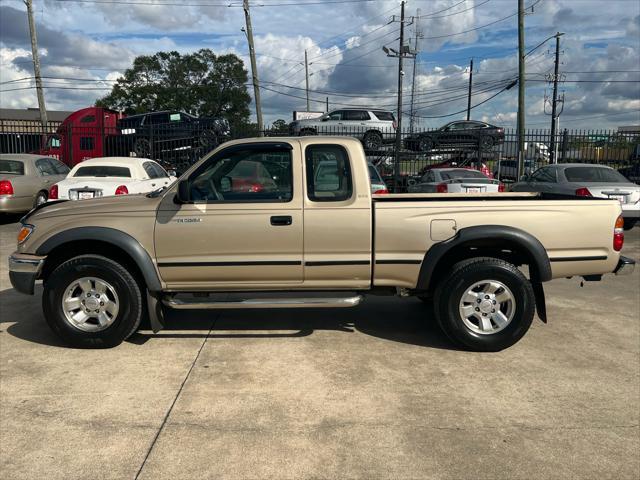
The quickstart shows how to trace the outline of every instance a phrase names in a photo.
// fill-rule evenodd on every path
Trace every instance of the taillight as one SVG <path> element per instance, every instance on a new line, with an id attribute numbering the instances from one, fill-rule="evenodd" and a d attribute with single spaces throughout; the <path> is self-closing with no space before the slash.
<path id="1" fill-rule="evenodd" d="M 448 188 L 446 183 L 441 183 L 437 185 L 436 188 L 437 193 L 446 193 L 448 192 Z"/>
<path id="2" fill-rule="evenodd" d="M 617 219 L 615 223 L 613 239 L 613 245 L 614 251 L 619 251 L 622 249 L 624 242 L 624 219 L 621 214 Z"/>
<path id="3" fill-rule="evenodd" d="M 505 185 L 503 183 L 499 183 L 498 186 L 498 192 L 504 192 L 505 190 Z"/>
<path id="4" fill-rule="evenodd" d="M 50 187 L 48 197 L 50 200 L 54 200 L 59 198 L 58 184 L 55 184 Z"/>
<path id="5" fill-rule="evenodd" d="M 588 197 L 592 197 L 592 195 L 588 188 L 584 187 L 583 187 L 576 189 L 575 194 L 577 196 Z"/>
<path id="6" fill-rule="evenodd" d="M 8 180 L 1 180 L 0 183 L 0 195 L 12 195 L 14 194 L 14 190 L 12 185 L 10 181 Z"/>
<path id="7" fill-rule="evenodd" d="M 256 184 L 251 184 L 248 191 L 251 192 L 255 193 L 262 192 L 264 189 L 263 185 L 255 183 Z"/>
<path id="8" fill-rule="evenodd" d="M 121 185 L 116 188 L 115 195 L 126 195 L 129 193 L 127 188 L 125 185 Z"/>
<path id="9" fill-rule="evenodd" d="M 389 194 L 389 193 L 388 189 L 384 188 L 385 189 L 380 189 L 373 192 L 375 194 Z"/>

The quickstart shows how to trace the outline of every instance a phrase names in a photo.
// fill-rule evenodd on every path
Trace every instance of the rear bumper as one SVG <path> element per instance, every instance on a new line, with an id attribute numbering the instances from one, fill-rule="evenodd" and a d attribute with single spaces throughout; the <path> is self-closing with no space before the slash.
<path id="1" fill-rule="evenodd" d="M 1 195 L 0 198 L 0 213 L 23 213 L 29 211 L 33 206 L 33 200 L 29 197 L 17 197 L 12 195 L 8 196 Z"/>
<path id="2" fill-rule="evenodd" d="M 9 270 L 9 276 L 12 286 L 18 291 L 25 294 L 33 295 L 35 283 L 41 272 L 46 257 L 26 254 L 20 254 L 16 252 L 8 258 Z"/>
<path id="3" fill-rule="evenodd" d="M 617 275 L 626 275 L 631 274 L 634 270 L 636 261 L 632 259 L 624 256 L 620 256 L 617 266 L 613 273 Z"/>

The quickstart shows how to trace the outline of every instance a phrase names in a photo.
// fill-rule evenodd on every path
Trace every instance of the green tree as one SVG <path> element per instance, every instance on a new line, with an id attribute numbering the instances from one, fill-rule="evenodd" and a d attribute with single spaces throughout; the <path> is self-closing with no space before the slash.
<path id="1" fill-rule="evenodd" d="M 115 83 L 110 93 L 96 102 L 97 106 L 123 111 L 129 114 L 168 110 L 180 110 L 197 116 L 220 117 L 227 119 L 232 127 L 239 128 L 245 127 L 249 120 L 249 107 L 251 100 L 246 87 L 248 74 L 241 59 L 232 54 L 216 56 L 210 49 L 202 49 L 194 53 L 181 55 L 177 52 L 159 52 L 150 56 L 140 56 L 135 59 L 132 66 Z"/>
<path id="2" fill-rule="evenodd" d="M 276 119 L 272 124 L 272 131 L 276 133 L 287 133 L 289 132 L 289 128 L 288 124 L 285 120 L 281 119 Z"/>

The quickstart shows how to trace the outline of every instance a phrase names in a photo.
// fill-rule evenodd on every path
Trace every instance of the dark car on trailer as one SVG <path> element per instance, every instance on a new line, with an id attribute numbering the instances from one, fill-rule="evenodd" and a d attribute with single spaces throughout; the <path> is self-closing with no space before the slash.
<path id="1" fill-rule="evenodd" d="M 173 154 L 187 150 L 203 154 L 213 149 L 228 138 L 230 132 L 228 122 L 220 118 L 199 118 L 185 112 L 173 111 L 161 111 L 128 116 L 120 120 L 117 125 L 120 134 L 127 138 L 127 145 L 138 157 L 151 158 L 151 156 L 165 158 Z"/>
<path id="2" fill-rule="evenodd" d="M 458 148 L 466 147 L 487 150 L 503 143 L 505 138 L 504 129 L 484 122 L 476 121 L 453 121 L 435 130 L 421 132 L 408 136 L 405 140 L 405 148 L 412 151 L 427 152 L 432 150 Z"/>

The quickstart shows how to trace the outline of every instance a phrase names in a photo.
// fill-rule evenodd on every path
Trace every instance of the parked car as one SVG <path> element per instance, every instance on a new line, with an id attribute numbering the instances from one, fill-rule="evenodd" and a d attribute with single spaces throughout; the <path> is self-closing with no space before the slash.
<path id="1" fill-rule="evenodd" d="M 615 199 L 620 202 L 622 208 L 625 229 L 632 228 L 640 217 L 640 186 L 631 182 L 617 171 L 610 167 L 602 165 L 574 163 L 575 164 L 559 164 L 542 167 L 512 186 L 511 191 L 518 192 L 534 192 Z"/>
<path id="2" fill-rule="evenodd" d="M 372 163 L 368 162 L 369 180 L 370 178 L 371 192 L 373 194 L 385 194 L 389 193 L 387 186 L 385 182 L 376 167 Z"/>
<path id="3" fill-rule="evenodd" d="M 68 167 L 57 159 L 40 155 L 28 154 L 1 154 L 0 159 L 0 213 L 16 213 L 25 212 L 47 201 L 49 187 L 59 181 L 65 178 L 69 171 Z"/>
<path id="4" fill-rule="evenodd" d="M 346 108 L 330 112 L 317 118 L 293 121 L 290 125 L 290 133 L 295 136 L 316 135 L 351 136 L 360 139 L 366 151 L 373 151 L 378 150 L 386 143 L 391 143 L 395 141 L 396 130 L 397 124 L 393 112 L 378 109 L 356 108 Z"/>
<path id="5" fill-rule="evenodd" d="M 477 170 L 461 168 L 429 169 L 418 182 L 408 187 L 409 193 L 476 193 L 499 192 L 504 191 L 504 185 L 498 181 L 490 178 Z"/>
<path id="6" fill-rule="evenodd" d="M 464 147 L 472 147 L 484 150 L 489 150 L 495 146 L 503 143 L 505 138 L 504 129 L 484 122 L 476 121 L 455 121 L 447 124 L 436 130 L 421 132 L 407 137 L 404 143 L 406 148 L 413 151 L 427 152 L 432 150 L 441 148 Z"/>
<path id="7" fill-rule="evenodd" d="M 608 200 L 547 198 L 548 194 L 476 194 L 454 200 L 443 195 L 372 195 L 368 168 L 362 145 L 356 139 L 309 137 L 265 142 L 264 138 L 231 141 L 205 157 L 170 188 L 150 194 L 93 199 L 80 202 L 58 202 L 39 207 L 23 218 L 16 251 L 9 258 L 9 279 L 16 290 L 33 296 L 36 279 L 43 280 L 42 304 L 46 321 L 65 342 L 76 347 L 100 348 L 116 346 L 136 331 L 145 315 L 154 331 L 162 329 L 163 309 L 285 308 L 352 307 L 363 301 L 363 294 L 414 296 L 434 304 L 435 318 L 450 339 L 468 350 L 497 351 L 515 344 L 528 331 L 537 308 L 539 318 L 546 320 L 543 281 L 575 275 L 597 280 L 607 273 L 629 274 L 636 262 L 620 255 L 624 240 L 620 203 Z M 243 161 L 278 163 L 284 173 L 276 190 L 269 192 L 225 192 L 220 188 L 236 165 Z M 328 160 L 336 161 L 335 178 L 328 182 L 315 173 Z M 206 294 L 234 291 L 232 297 Z M 594 308 L 602 308 L 602 301 L 594 297 Z M 529 278 L 519 268 L 526 265 Z"/>
<path id="8" fill-rule="evenodd" d="M 502 181 L 507 180 L 518 181 L 518 160 L 501 160 L 495 163 L 493 169 L 493 177 Z M 527 160 L 524 161 L 524 170 L 523 175 L 528 175 L 537 169 L 538 163 L 534 160 Z"/>
<path id="9" fill-rule="evenodd" d="M 634 183 L 640 184 L 640 160 L 636 160 L 631 166 L 625 167 L 618 169 L 619 173 L 620 173 L 629 180 Z"/>
<path id="10" fill-rule="evenodd" d="M 115 195 L 121 195 L 150 192 L 167 187 L 177 179 L 172 176 L 157 163 L 152 160 L 143 158 L 117 157 L 105 157 L 88 160 L 74 167 L 65 179 L 51 186 L 49 193 L 49 200 L 82 200 Z"/>
<path id="11" fill-rule="evenodd" d="M 205 148 L 205 153 L 215 148 L 218 144 L 223 142 L 230 133 L 229 126 L 226 120 L 217 118 L 199 118 L 184 112 L 172 111 L 160 111 L 128 116 L 118 121 L 118 128 L 121 134 L 127 136 L 136 155 L 145 158 L 149 157 L 152 153 L 156 156 L 165 151 L 189 148 Z"/>
<path id="12" fill-rule="evenodd" d="M 492 178 L 492 174 L 486 163 L 479 161 L 475 158 L 470 158 L 466 159 L 451 159 L 442 161 L 438 163 L 425 165 L 418 173 L 420 177 L 430 170 L 436 168 L 457 168 L 474 169 L 479 171 L 487 177 Z"/>

